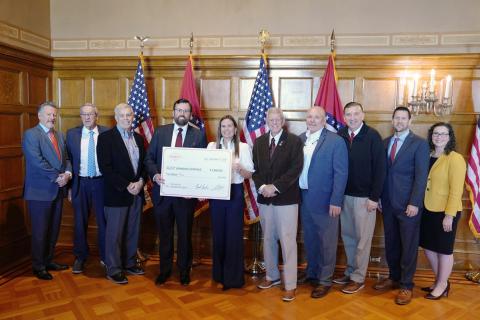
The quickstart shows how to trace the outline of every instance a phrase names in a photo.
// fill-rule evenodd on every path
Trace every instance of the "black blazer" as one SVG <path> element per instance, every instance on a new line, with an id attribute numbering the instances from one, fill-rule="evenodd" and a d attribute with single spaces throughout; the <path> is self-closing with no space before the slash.
<path id="1" fill-rule="evenodd" d="M 145 159 L 145 166 L 149 176 L 153 181 L 153 177 L 158 173 L 161 173 L 162 156 L 163 152 L 163 147 L 170 147 L 171 145 L 174 124 L 170 124 L 157 127 L 151 140 Z M 183 146 L 183 147 L 194 148 L 204 148 L 207 146 L 205 134 L 198 129 L 188 124 Z M 153 202 L 156 206 L 160 203 L 163 197 L 160 196 L 160 187 L 155 183 L 153 183 L 154 187 L 152 193 Z"/>
<path id="2" fill-rule="evenodd" d="M 253 159 L 255 171 L 252 176 L 257 190 L 264 184 L 273 184 L 279 190 L 279 194 L 271 198 L 265 198 L 260 194 L 258 194 L 257 201 L 262 204 L 284 205 L 297 204 L 300 200 L 300 196 L 298 180 L 303 167 L 303 144 L 301 140 L 298 136 L 288 133 L 284 130 L 275 149 L 272 159 L 269 154 L 270 134 L 267 133 L 256 139 L 253 149 Z"/>
<path id="3" fill-rule="evenodd" d="M 115 127 L 99 135 L 97 145 L 97 158 L 100 170 L 104 178 L 104 194 L 105 206 L 117 207 L 130 206 L 133 202 L 134 196 L 128 192 L 127 188 L 130 183 L 139 181 L 141 177 L 146 181 L 147 176 L 143 165 L 145 154 L 144 142 L 142 137 L 137 133 L 134 132 L 134 137 L 139 150 L 139 160 L 137 173 L 135 174 L 126 146 L 117 127 Z M 143 199 L 143 189 L 140 194 Z"/>

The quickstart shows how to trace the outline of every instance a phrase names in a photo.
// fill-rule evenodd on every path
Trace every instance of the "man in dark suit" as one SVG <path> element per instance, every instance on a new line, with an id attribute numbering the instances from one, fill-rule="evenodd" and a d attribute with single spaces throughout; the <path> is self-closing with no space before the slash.
<path id="1" fill-rule="evenodd" d="M 100 172 L 98 164 L 96 149 L 99 134 L 105 132 L 108 128 L 97 125 L 98 112 L 96 107 L 92 104 L 87 103 L 80 108 L 80 115 L 83 125 L 71 129 L 67 131 L 67 137 L 66 141 L 68 154 L 72 164 L 73 174 L 69 196 L 74 208 L 74 219 L 75 223 L 74 232 L 74 241 L 73 252 L 76 258 L 72 268 L 74 274 L 82 273 L 84 265 L 89 253 L 87 237 L 89 215 L 92 208 L 95 212 L 97 225 L 98 245 L 101 263 L 104 264 L 105 258 L 105 225 L 103 191 L 103 178 Z"/>
<path id="2" fill-rule="evenodd" d="M 71 165 L 67 153 L 64 139 L 62 134 L 54 130 L 57 114 L 57 108 L 53 102 L 45 102 L 39 106 L 38 111 L 39 124 L 35 127 L 28 130 L 24 133 L 22 145 L 25 161 L 24 199 L 26 200 L 31 220 L 32 244 L 32 260 L 33 272 L 39 279 L 46 280 L 54 279 L 48 271 L 52 270 L 56 271 L 68 269 L 68 266 L 53 262 L 54 252 L 60 228 L 63 199 L 66 195 L 66 185 L 71 178 Z"/>
<path id="3" fill-rule="evenodd" d="M 320 298 L 328 294 L 332 284 L 332 277 L 335 269 L 337 246 L 339 218 L 343 202 L 343 198 L 348 176 L 348 155 L 346 146 L 341 137 L 325 129 L 326 121 L 325 110 L 321 107 L 313 107 L 308 112 L 306 122 L 308 130 L 299 137 L 304 143 L 303 151 L 304 163 L 302 172 L 299 181 L 302 196 L 301 215 L 304 234 L 304 243 L 307 256 L 307 267 L 304 279 L 300 279 L 300 283 L 309 282 L 315 287 L 311 293 L 311 298 Z"/>
<path id="4" fill-rule="evenodd" d="M 428 173 L 429 155 L 429 147 L 427 142 L 409 130 L 411 122 L 411 114 L 409 109 L 404 107 L 397 107 L 393 113 L 392 122 L 395 134 L 384 140 L 387 160 L 387 173 L 381 200 L 384 225 L 386 257 L 390 272 L 388 278 L 377 283 L 373 289 L 382 290 L 400 288 L 395 300 L 397 304 L 404 305 L 410 303 L 412 296 L 412 290 L 414 286 L 413 279 L 416 268 L 421 216 Z"/>
<path id="5" fill-rule="evenodd" d="M 131 129 L 134 116 L 132 108 L 127 104 L 121 103 L 115 107 L 115 118 L 117 126 L 99 135 L 97 146 L 98 164 L 104 179 L 104 212 L 106 223 L 105 248 L 105 260 L 108 279 L 117 284 L 124 284 L 129 282 L 124 272 L 133 275 L 142 275 L 144 271 L 136 265 L 136 255 L 140 226 L 140 216 L 142 211 L 144 199 L 143 194 L 143 188 L 146 176 L 143 164 L 145 154 L 143 138 Z"/>
<path id="6" fill-rule="evenodd" d="M 175 147 L 206 148 L 206 139 L 203 133 L 189 124 L 192 109 L 189 101 L 185 99 L 179 99 L 174 103 L 173 110 L 174 124 L 157 127 L 153 136 L 146 156 L 145 163 L 148 173 L 154 184 L 152 195 L 155 215 L 160 241 L 159 249 L 160 261 L 160 273 L 156 280 L 157 285 L 163 284 L 170 277 L 172 270 L 174 248 L 173 244 L 174 224 L 177 224 L 177 266 L 180 272 L 180 283 L 187 286 L 190 282 L 190 271 L 192 263 L 192 230 L 194 211 L 196 199 L 187 199 L 178 197 L 160 196 L 160 188 L 163 181 L 161 169 L 163 147 Z"/>
<path id="7" fill-rule="evenodd" d="M 285 291 L 282 299 L 287 302 L 294 300 L 297 283 L 297 245 L 296 238 L 297 234 L 298 206 L 300 199 L 298 180 L 303 164 L 302 143 L 298 136 L 292 134 L 283 129 L 285 119 L 281 109 L 272 107 L 267 110 L 267 124 L 270 131 L 256 139 L 253 149 L 254 172 L 252 177 L 258 192 L 257 200 L 259 207 L 261 225 L 264 235 L 263 246 L 266 271 L 266 277 L 257 287 L 261 289 L 266 289 L 280 285 L 281 281 L 278 265 L 278 241 L 280 241 L 284 266 L 284 272 L 283 276 Z"/>

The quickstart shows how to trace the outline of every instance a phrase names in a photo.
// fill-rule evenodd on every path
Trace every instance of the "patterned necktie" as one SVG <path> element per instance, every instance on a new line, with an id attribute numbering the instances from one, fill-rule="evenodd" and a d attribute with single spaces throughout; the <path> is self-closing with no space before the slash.
<path id="1" fill-rule="evenodd" d="M 355 133 L 353 132 L 352 131 L 349 138 L 350 142 L 350 146 L 353 142 L 353 140 L 355 136 Z"/>
<path id="2" fill-rule="evenodd" d="M 55 130 L 51 129 L 48 134 L 50 140 L 55 150 L 57 156 L 61 161 L 61 155 L 60 150 L 58 144 L 58 142 L 55 136 L 54 131 Z"/>
<path id="3" fill-rule="evenodd" d="M 178 128 L 178 133 L 176 138 L 175 147 L 182 147 L 183 143 L 182 142 L 182 133 L 183 129 L 182 128 Z"/>
<path id="4" fill-rule="evenodd" d="M 96 172 L 95 153 L 94 132 L 95 131 L 91 130 L 89 132 L 90 137 L 89 138 L 88 150 L 87 167 L 87 176 L 92 177 L 96 176 Z"/>
<path id="5" fill-rule="evenodd" d="M 392 145 L 390 153 L 390 158 L 392 164 L 394 160 L 396 155 L 397 143 L 399 139 L 397 138 L 395 138 L 393 145 Z"/>
<path id="6" fill-rule="evenodd" d="M 273 155 L 276 147 L 275 140 L 275 138 L 272 138 L 271 141 L 270 148 L 269 146 L 270 152 L 270 157 L 271 159 Z"/>

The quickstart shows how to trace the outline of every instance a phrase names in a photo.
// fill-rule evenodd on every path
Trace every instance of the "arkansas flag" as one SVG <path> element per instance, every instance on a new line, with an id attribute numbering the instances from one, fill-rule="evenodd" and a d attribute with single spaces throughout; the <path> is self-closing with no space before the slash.
<path id="1" fill-rule="evenodd" d="M 183 78 L 181 90 L 179 99 L 180 98 L 188 99 L 192 107 L 192 112 L 191 116 L 190 124 L 197 128 L 201 130 L 204 135 L 206 134 L 205 129 L 205 124 L 201 115 L 200 104 L 196 89 L 196 84 L 193 72 L 192 59 L 191 54 L 188 59 Z M 199 215 L 205 211 L 209 208 L 209 204 L 207 200 L 199 201 L 195 209 L 195 217 Z"/>
<path id="2" fill-rule="evenodd" d="M 323 107 L 326 112 L 326 127 L 329 131 L 336 132 L 341 128 L 345 126 L 345 122 L 343 116 L 343 107 L 338 92 L 336 82 L 336 75 L 334 59 L 334 52 L 329 57 L 327 67 L 323 76 L 314 105 Z"/>

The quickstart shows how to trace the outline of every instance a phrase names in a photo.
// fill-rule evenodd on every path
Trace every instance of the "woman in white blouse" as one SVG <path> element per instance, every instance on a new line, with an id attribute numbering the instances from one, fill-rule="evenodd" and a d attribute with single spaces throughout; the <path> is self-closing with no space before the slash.
<path id="1" fill-rule="evenodd" d="M 229 150 L 233 153 L 232 160 L 232 175 L 230 200 L 210 200 L 210 208 L 212 225 L 213 243 L 213 267 L 212 274 L 213 280 L 223 285 L 223 290 L 234 288 L 241 288 L 244 284 L 244 264 L 243 241 L 243 223 L 244 199 L 243 180 L 251 178 L 254 168 L 250 147 L 245 143 L 239 141 L 239 134 L 236 121 L 232 116 L 227 115 L 221 118 L 218 128 L 217 135 L 217 140 L 208 144 L 207 149 L 225 149 Z"/>

